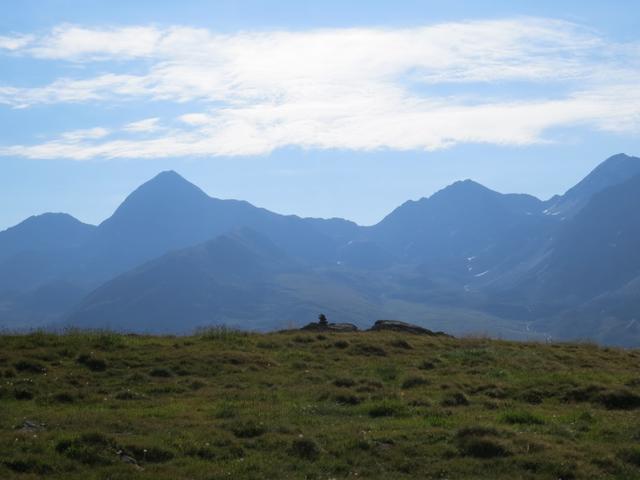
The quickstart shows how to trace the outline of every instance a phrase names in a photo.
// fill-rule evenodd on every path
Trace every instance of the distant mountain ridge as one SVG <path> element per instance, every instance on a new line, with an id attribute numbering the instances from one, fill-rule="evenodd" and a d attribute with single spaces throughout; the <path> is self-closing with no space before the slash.
<path id="1" fill-rule="evenodd" d="M 70 215 L 63 213 L 47 213 L 30 217 L 17 225 L 4 231 L 0 232 L 0 263 L 16 254 L 27 251 L 50 251 L 58 249 L 68 249 L 78 246 L 87 240 L 96 227 L 81 222 Z"/>
<path id="2" fill-rule="evenodd" d="M 47 214 L 31 218 L 0 233 L 0 326 L 12 328 L 56 323 L 60 324 L 180 333 L 204 324 L 225 323 L 250 328 L 268 329 L 304 323 L 321 310 L 339 316 L 336 320 L 370 324 L 372 316 L 396 318 L 455 332 L 478 331 L 520 338 L 550 335 L 568 339 L 573 334 L 619 344 L 640 343 L 640 331 L 634 323 L 640 290 L 640 218 L 635 211 L 640 202 L 640 158 L 619 154 L 606 160 L 566 193 L 545 202 L 526 194 L 500 194 L 470 180 L 458 181 L 427 198 L 404 203 L 372 227 L 361 227 L 345 219 L 318 219 L 280 215 L 242 201 L 214 199 L 173 171 L 162 172 L 130 194 L 112 216 L 97 226 L 86 225 L 65 214 Z"/>

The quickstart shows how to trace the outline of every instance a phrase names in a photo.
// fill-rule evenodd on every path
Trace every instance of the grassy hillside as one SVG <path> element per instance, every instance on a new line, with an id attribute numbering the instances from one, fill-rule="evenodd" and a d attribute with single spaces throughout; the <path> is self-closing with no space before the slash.
<path id="1" fill-rule="evenodd" d="M 349 334 L 285 333 L 258 335 L 216 330 L 192 337 L 155 337 L 76 333 L 57 335 L 0 336 L 0 478 L 130 479 L 329 478 L 399 479 L 404 478 L 498 478 L 503 479 L 640 478 L 640 352 L 573 344 L 529 344 L 477 339 L 459 339 L 374 332 Z"/>

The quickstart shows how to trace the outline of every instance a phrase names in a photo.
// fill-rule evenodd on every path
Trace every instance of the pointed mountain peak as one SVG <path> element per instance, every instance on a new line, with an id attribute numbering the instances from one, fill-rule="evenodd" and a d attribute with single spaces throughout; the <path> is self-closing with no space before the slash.
<path id="1" fill-rule="evenodd" d="M 110 219 L 106 220 L 103 224 L 112 222 L 117 218 L 127 217 L 130 222 L 143 222 L 151 217 L 167 215 L 184 215 L 198 211 L 212 199 L 198 187 L 187 180 L 173 170 L 162 172 L 140 186 L 129 195 L 118 208 Z"/>
<path id="2" fill-rule="evenodd" d="M 139 187 L 140 188 L 146 187 L 177 188 L 183 188 L 188 187 L 192 189 L 200 190 L 198 187 L 190 182 L 173 170 L 167 170 L 159 173 L 154 177 Z"/>
<path id="3" fill-rule="evenodd" d="M 173 196 L 173 201 L 180 201 L 183 196 L 190 198 L 209 198 L 201 189 L 174 171 L 169 170 L 162 172 L 143 184 L 128 196 L 123 205 L 127 203 L 147 196 L 156 197 Z M 162 198 L 154 198 L 158 201 Z M 152 197 L 147 200 L 153 200 Z"/>
<path id="4" fill-rule="evenodd" d="M 490 189 L 475 181 L 470 179 L 461 180 L 457 181 L 445 188 L 446 189 L 454 189 L 470 191 L 472 190 L 477 191 L 486 191 Z"/>
<path id="5" fill-rule="evenodd" d="M 157 174 L 152 180 L 179 180 L 186 181 L 183 177 L 174 170 L 166 170 Z"/>
<path id="6" fill-rule="evenodd" d="M 466 180 L 457 181 L 432 195 L 430 198 L 434 200 L 446 198 L 446 199 L 455 198 L 474 198 L 480 196 L 496 196 L 500 194 L 470 179 L 464 179 Z"/>

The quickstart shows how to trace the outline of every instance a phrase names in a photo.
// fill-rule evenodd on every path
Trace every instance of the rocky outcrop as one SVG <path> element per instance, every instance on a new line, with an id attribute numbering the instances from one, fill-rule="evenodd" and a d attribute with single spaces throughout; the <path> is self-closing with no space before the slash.
<path id="1" fill-rule="evenodd" d="M 414 334 L 436 336 L 445 336 L 444 332 L 434 332 L 428 329 L 412 324 L 400 321 L 390 320 L 379 320 L 371 327 L 370 331 L 390 331 Z"/>
<path id="2" fill-rule="evenodd" d="M 319 322 L 312 322 L 301 328 L 300 330 L 306 331 L 329 332 L 357 332 L 359 328 L 355 325 L 350 323 L 329 323 L 324 325 Z"/>
<path id="3" fill-rule="evenodd" d="M 420 326 L 405 322 L 393 320 L 378 320 L 371 328 L 365 331 L 371 332 L 380 331 L 390 331 L 418 335 L 441 336 L 451 336 L 441 332 L 435 332 Z M 321 332 L 339 332 L 348 333 L 360 331 L 356 325 L 349 323 L 338 323 L 316 322 L 312 322 L 299 329 L 300 331 Z"/>

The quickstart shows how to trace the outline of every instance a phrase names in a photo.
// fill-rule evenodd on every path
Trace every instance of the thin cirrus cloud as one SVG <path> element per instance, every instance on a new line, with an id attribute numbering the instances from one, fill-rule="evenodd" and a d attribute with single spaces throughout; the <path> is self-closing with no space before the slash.
<path id="1" fill-rule="evenodd" d="M 301 31 L 244 32 L 228 35 L 190 27 L 133 27 L 92 29 L 69 25 L 59 26 L 43 36 L 27 35 L 0 38 L 0 47 L 13 56 L 76 64 L 99 64 L 101 75 L 58 78 L 49 84 L 33 87 L 0 84 L 0 104 L 15 108 L 29 108 L 37 104 L 86 103 L 90 109 L 143 101 L 159 101 L 195 105 L 193 112 L 169 119 L 147 118 L 115 128 L 110 125 L 108 135 L 76 137 L 65 134 L 44 143 L 0 147 L 0 154 L 37 158 L 68 158 L 77 160 L 130 157 L 148 158 L 191 155 L 260 155 L 290 144 L 306 148 L 436 150 L 467 142 L 503 145 L 527 145 L 546 141 L 543 133 L 554 127 L 579 126 L 623 133 L 636 133 L 640 128 L 640 88 L 635 80 L 639 71 L 637 45 L 611 43 L 596 33 L 575 24 L 550 19 L 520 18 L 501 20 L 449 23 L 406 29 L 354 28 Z M 490 95 L 479 95 L 478 85 L 495 87 Z M 512 82 L 532 86 L 509 94 Z"/>

